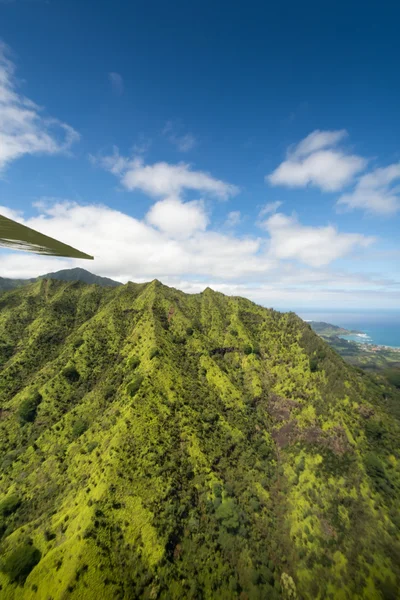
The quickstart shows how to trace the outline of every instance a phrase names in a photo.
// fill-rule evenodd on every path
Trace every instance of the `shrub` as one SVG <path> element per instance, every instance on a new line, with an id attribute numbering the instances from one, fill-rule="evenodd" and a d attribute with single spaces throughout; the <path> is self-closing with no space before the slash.
<path id="1" fill-rule="evenodd" d="M 39 392 L 35 391 L 30 397 L 26 399 L 20 404 L 18 412 L 19 419 L 21 423 L 32 422 L 36 419 L 37 409 L 42 400 L 42 396 Z"/>
<path id="2" fill-rule="evenodd" d="M 400 388 L 400 369 L 398 369 L 392 368 L 394 369 L 390 369 L 386 370 L 384 374 L 386 378 L 391 384 L 397 388 Z"/>
<path id="3" fill-rule="evenodd" d="M 56 538 L 56 534 L 48 530 L 45 530 L 44 535 L 46 541 L 50 541 Z"/>
<path id="4" fill-rule="evenodd" d="M 90 453 L 98 446 L 98 442 L 94 441 L 93 441 L 89 443 L 87 447 L 87 452 Z"/>
<path id="5" fill-rule="evenodd" d="M 380 460 L 376 454 L 371 452 L 366 455 L 365 464 L 368 475 L 374 479 L 383 478 L 385 477 L 385 473 L 384 468 Z"/>
<path id="6" fill-rule="evenodd" d="M 115 393 L 115 389 L 113 385 L 109 384 L 105 389 L 104 393 L 104 397 L 107 401 L 108 400 L 113 397 Z"/>
<path id="7" fill-rule="evenodd" d="M 239 516 L 238 516 L 236 504 L 233 498 L 226 498 L 220 505 L 217 509 L 215 514 L 217 518 L 228 531 L 235 531 L 239 526 Z"/>
<path id="8" fill-rule="evenodd" d="M 385 428 L 382 423 L 375 420 L 368 420 L 365 426 L 366 435 L 370 441 L 380 441 L 384 436 L 387 433 Z"/>
<path id="9" fill-rule="evenodd" d="M 77 438 L 81 436 L 88 428 L 88 424 L 85 420 L 81 419 L 78 419 L 74 424 L 72 430 L 72 434 L 74 438 Z"/>
<path id="10" fill-rule="evenodd" d="M 18 509 L 21 503 L 20 499 L 15 493 L 6 497 L 0 504 L 0 517 L 7 517 Z"/>
<path id="11" fill-rule="evenodd" d="M 136 394 L 139 389 L 141 385 L 143 380 L 143 376 L 139 375 L 134 379 L 134 380 L 129 383 L 127 387 L 127 391 L 132 398 L 135 394 Z"/>
<path id="12" fill-rule="evenodd" d="M 69 366 L 64 369 L 62 373 L 65 378 L 71 383 L 73 383 L 79 381 L 80 377 L 80 375 L 76 368 L 73 366 Z"/>
<path id="13" fill-rule="evenodd" d="M 24 543 L 18 546 L 15 550 L 11 552 L 1 565 L 2 572 L 8 575 L 11 581 L 23 585 L 30 572 L 39 562 L 41 558 L 41 552 L 32 545 Z"/>
<path id="14" fill-rule="evenodd" d="M 153 348 L 150 352 L 150 360 L 152 360 L 154 358 L 159 356 L 160 354 L 160 353 L 159 349 L 155 348 Z"/>
<path id="15" fill-rule="evenodd" d="M 136 356 L 134 356 L 129 359 L 128 364 L 130 368 L 135 369 L 140 365 L 140 359 Z"/>

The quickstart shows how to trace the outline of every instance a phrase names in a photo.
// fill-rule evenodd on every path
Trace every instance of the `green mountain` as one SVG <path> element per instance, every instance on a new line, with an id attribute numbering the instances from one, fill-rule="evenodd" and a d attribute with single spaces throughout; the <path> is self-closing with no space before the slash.
<path id="1" fill-rule="evenodd" d="M 81 281 L 88 284 L 96 284 L 105 287 L 117 287 L 122 285 L 122 283 L 109 278 L 95 275 L 85 269 L 79 268 L 74 268 L 70 269 L 66 269 L 44 275 L 37 279 L 54 279 L 66 281 Z"/>
<path id="2" fill-rule="evenodd" d="M 226 297 L 209 289 L 198 295 L 188 295 L 155 282 L 113 288 L 43 279 L 35 283 L 3 294 L 0 298 L 0 592 L 1 600 L 38 599 L 249 599 L 395 599 L 400 586 L 400 453 L 399 396 L 394 387 L 347 364 L 295 314 L 270 311 L 242 298 Z"/>
<path id="3" fill-rule="evenodd" d="M 33 281 L 30 279 L 20 279 L 4 278 L 0 277 L 0 293 L 4 291 L 8 291 L 17 287 L 21 287 L 21 286 L 30 284 Z"/>
<path id="4" fill-rule="evenodd" d="M 328 323 L 316 321 L 309 321 L 311 328 L 318 334 L 326 337 L 353 334 L 359 334 L 363 332 L 355 330 L 348 330 L 339 326 L 333 325 Z"/>
<path id="5" fill-rule="evenodd" d="M 97 276 L 82 268 L 73 268 L 71 269 L 66 269 L 51 273 L 46 274 L 37 278 L 25 279 L 0 278 L 0 292 L 10 290 L 20 286 L 27 285 L 40 279 L 56 279 L 66 281 L 81 281 L 88 284 L 96 284 L 105 287 L 117 287 L 123 284 L 119 282 L 106 277 Z"/>

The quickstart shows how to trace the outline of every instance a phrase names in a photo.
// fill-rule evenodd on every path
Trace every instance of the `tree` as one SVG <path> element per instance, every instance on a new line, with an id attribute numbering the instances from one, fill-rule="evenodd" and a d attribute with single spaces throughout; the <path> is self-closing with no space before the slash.
<path id="1" fill-rule="evenodd" d="M 32 395 L 23 401 L 20 405 L 18 412 L 19 419 L 21 423 L 32 422 L 36 419 L 37 409 L 42 400 L 41 394 L 36 390 Z"/>
<path id="2" fill-rule="evenodd" d="M 30 572 L 39 562 L 41 558 L 41 552 L 32 545 L 25 543 L 18 546 L 15 550 L 11 552 L 1 565 L 1 570 L 10 577 L 11 582 L 16 582 L 23 585 Z"/>

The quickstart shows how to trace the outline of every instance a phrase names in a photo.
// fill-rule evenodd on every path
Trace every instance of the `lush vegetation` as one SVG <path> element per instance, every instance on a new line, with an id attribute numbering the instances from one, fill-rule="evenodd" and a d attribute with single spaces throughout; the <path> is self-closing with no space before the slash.
<path id="1" fill-rule="evenodd" d="M 209 289 L 198 295 L 187 295 L 156 282 L 112 288 L 51 280 L 43 280 L 0 295 L 0 596 L 6 600 L 31 599 L 240 599 L 395 599 L 400 585 L 400 499 L 399 392 L 393 385 L 349 365 L 293 313 L 281 314 L 240 298 L 228 298 Z"/>

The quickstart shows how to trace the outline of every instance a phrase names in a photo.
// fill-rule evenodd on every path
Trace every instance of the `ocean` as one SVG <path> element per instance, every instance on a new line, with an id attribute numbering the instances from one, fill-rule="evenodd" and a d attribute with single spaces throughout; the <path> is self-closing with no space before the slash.
<path id="1" fill-rule="evenodd" d="M 335 312 L 317 311 L 300 311 L 296 313 L 305 320 L 322 321 L 348 329 L 357 330 L 362 332 L 366 335 L 362 337 L 357 335 L 343 336 L 347 339 L 354 341 L 394 347 L 400 348 L 400 311 L 364 312 Z"/>

